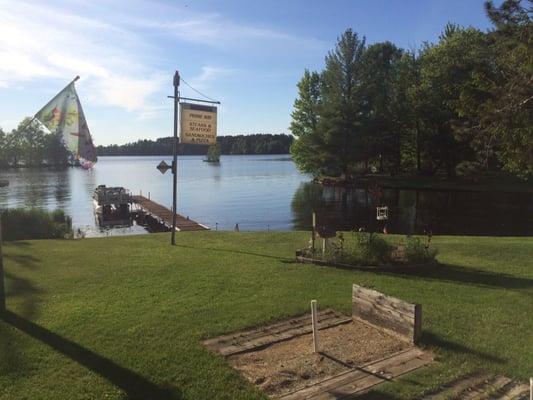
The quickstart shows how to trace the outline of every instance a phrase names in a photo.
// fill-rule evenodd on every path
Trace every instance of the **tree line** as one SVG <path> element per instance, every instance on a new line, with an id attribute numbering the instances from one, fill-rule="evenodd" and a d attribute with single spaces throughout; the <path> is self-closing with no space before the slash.
<path id="1" fill-rule="evenodd" d="M 64 147 L 61 136 L 57 134 L 46 133 L 42 128 L 38 121 L 33 120 L 31 123 L 31 118 L 25 118 L 17 127 L 8 133 L 4 132 L 0 127 L 0 168 L 17 167 L 21 166 L 32 167 L 37 167 L 45 165 L 52 166 L 66 166 L 69 161 L 69 153 Z"/>
<path id="2" fill-rule="evenodd" d="M 27 117 L 14 129 L 7 134 L 0 127 L 0 168 L 53 166 L 58 167 L 70 165 L 70 155 L 63 145 L 61 135 L 45 132 L 39 122 Z M 222 154 L 288 154 L 293 140 L 293 136 L 282 134 L 252 134 L 254 135 L 222 136 L 217 138 L 217 146 Z M 172 155 L 172 137 L 167 137 L 154 140 L 140 140 L 122 145 L 97 146 L 97 154 L 106 156 L 125 155 Z M 179 155 L 205 155 L 209 147 L 202 145 L 185 144 L 179 146 Z"/>
<path id="3" fill-rule="evenodd" d="M 223 136 L 217 137 L 217 145 L 219 146 L 221 154 L 228 155 L 281 154 L 288 154 L 294 137 L 284 134 L 253 134 L 251 135 Z M 166 137 L 153 140 L 140 140 L 122 145 L 97 146 L 97 154 L 100 156 L 117 156 L 121 155 L 125 156 L 136 155 L 168 155 L 172 154 L 172 149 L 173 137 Z M 203 145 L 183 144 L 179 146 L 178 153 L 181 155 L 204 155 L 208 152 L 208 147 Z"/>
<path id="4" fill-rule="evenodd" d="M 529 7 L 519 0 L 505 0 L 499 8 L 489 1 L 485 3 L 485 10 L 494 27 L 486 32 L 470 27 L 466 28 L 450 23 L 446 25 L 437 43 L 425 43 L 417 50 L 402 49 L 390 42 L 367 45 L 364 38 L 348 28 L 338 39 L 335 48 L 326 55 L 324 69 L 319 72 L 306 70 L 298 85 L 298 94 L 292 115 L 291 130 L 296 138 L 290 149 L 293 157 L 300 170 L 317 175 L 334 175 L 349 179 L 368 171 L 396 174 L 415 174 L 432 175 L 443 173 L 450 175 L 505 170 L 523 178 L 533 175 L 533 49 L 532 0 L 525 0 Z"/>

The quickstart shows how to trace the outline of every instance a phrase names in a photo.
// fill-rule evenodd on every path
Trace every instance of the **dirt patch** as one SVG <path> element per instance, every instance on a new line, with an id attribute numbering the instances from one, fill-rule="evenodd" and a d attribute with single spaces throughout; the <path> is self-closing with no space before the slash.
<path id="1" fill-rule="evenodd" d="M 320 353 L 316 354 L 312 352 L 312 335 L 308 334 L 285 341 L 273 344 L 263 349 L 230 356 L 228 360 L 231 366 L 239 371 L 251 382 L 257 385 L 270 396 L 276 397 L 305 387 L 358 366 L 383 357 L 409 347 L 409 344 L 359 321 L 352 322 L 324 329 L 319 332 Z"/>

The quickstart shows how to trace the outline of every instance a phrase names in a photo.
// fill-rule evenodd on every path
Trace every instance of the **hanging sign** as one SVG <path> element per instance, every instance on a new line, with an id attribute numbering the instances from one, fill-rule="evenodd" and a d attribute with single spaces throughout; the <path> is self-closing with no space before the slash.
<path id="1" fill-rule="evenodd" d="M 216 145 L 217 119 L 217 108 L 213 106 L 209 106 L 187 103 L 180 103 L 180 143 L 211 145 Z"/>

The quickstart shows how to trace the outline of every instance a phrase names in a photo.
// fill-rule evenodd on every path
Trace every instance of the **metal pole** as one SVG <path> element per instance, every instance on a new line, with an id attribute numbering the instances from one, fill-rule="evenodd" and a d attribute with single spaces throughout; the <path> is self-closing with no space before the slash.
<path id="1" fill-rule="evenodd" d="M 172 223 L 171 244 L 175 245 L 176 220 L 177 204 L 177 159 L 178 137 L 178 122 L 179 88 L 180 80 L 180 76 L 178 71 L 176 71 L 174 77 L 173 81 L 174 89 L 174 127 L 173 150 L 173 161 L 172 165 L 173 181 L 173 206 L 172 210 L 173 214 Z"/>
<path id="2" fill-rule="evenodd" d="M 2 238 L 1 217 L 0 219 L 0 314 L 6 311 L 6 298 L 4 282 L 4 268 L 3 263 L 2 242 Z"/>

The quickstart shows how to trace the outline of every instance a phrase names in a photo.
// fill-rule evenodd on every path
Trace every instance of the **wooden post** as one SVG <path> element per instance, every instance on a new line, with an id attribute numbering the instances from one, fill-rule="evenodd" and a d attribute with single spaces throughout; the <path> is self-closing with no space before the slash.
<path id="1" fill-rule="evenodd" d="M 311 304 L 312 328 L 313 338 L 313 352 L 317 354 L 320 350 L 319 349 L 318 325 L 317 310 L 317 301 L 312 299 Z"/>
<path id="2" fill-rule="evenodd" d="M 311 239 L 312 243 L 312 253 L 313 257 L 315 253 L 315 238 L 316 232 L 315 234 L 316 220 L 316 215 L 314 211 L 312 214 L 312 235 Z"/>
<path id="3" fill-rule="evenodd" d="M 324 257 L 326 250 L 326 245 L 327 241 L 326 243 L 327 239 L 325 238 L 323 238 L 322 245 L 322 254 Z"/>
<path id="4" fill-rule="evenodd" d="M 4 269 L 3 262 L 2 241 L 2 236 L 1 217 L 0 220 L 0 314 L 6 311 L 6 296 L 4 282 Z"/>
<path id="5" fill-rule="evenodd" d="M 531 378 L 530 379 L 530 400 L 533 400 L 533 377 Z"/>

